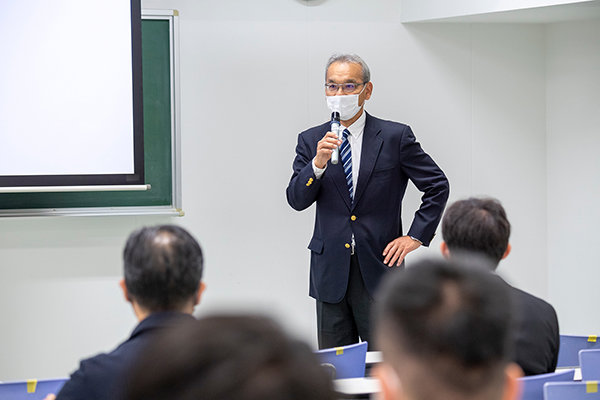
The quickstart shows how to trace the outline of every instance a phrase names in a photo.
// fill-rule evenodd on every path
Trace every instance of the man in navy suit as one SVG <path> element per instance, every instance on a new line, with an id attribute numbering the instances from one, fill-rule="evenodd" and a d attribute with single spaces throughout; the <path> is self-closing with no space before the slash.
<path id="1" fill-rule="evenodd" d="M 288 203 L 296 210 L 303 210 L 316 202 L 316 218 L 313 236 L 308 247 L 311 251 L 310 295 L 317 300 L 317 317 L 319 348 L 328 348 L 369 340 L 369 314 L 374 293 L 381 279 L 389 268 L 402 265 L 405 255 L 423 245 L 427 246 L 433 238 L 449 194 L 449 184 L 443 172 L 417 142 L 409 126 L 376 118 L 364 112 L 364 103 L 371 97 L 373 89 L 368 65 L 357 55 L 335 55 L 330 58 L 326 68 L 325 92 L 329 109 L 340 112 L 341 126 L 346 129 L 344 140 L 340 140 L 327 123 L 309 129 L 299 134 L 292 176 L 287 191 Z M 422 202 L 407 233 L 403 232 L 401 217 L 401 204 L 409 179 L 423 193 Z M 336 164 L 331 163 L 332 151 L 340 146 L 340 161 Z"/>
<path id="2" fill-rule="evenodd" d="M 61 400 L 89 399 L 104 400 L 118 399 L 127 382 L 122 378 L 140 351 L 152 339 L 169 327 L 191 319 L 194 306 L 199 303 L 201 295 L 205 287 L 202 281 L 203 259 L 201 248 L 195 239 L 181 227 L 170 225 L 153 227 L 145 227 L 131 234 L 124 250 L 124 277 L 120 284 L 126 299 L 131 305 L 139 323 L 129 338 L 110 353 L 97 355 L 91 358 L 81 361 L 79 369 L 74 372 L 55 398 Z M 51 394 L 46 400 L 55 399 Z"/>
<path id="3" fill-rule="evenodd" d="M 504 209 L 498 200 L 490 198 L 471 198 L 457 201 L 448 207 L 442 221 L 443 240 L 441 247 L 442 254 L 446 257 L 465 251 L 477 253 L 489 259 L 491 268 L 496 269 L 500 261 L 508 256 L 511 250 L 509 240 L 511 228 Z M 513 361 L 521 367 L 526 375 L 533 375 L 554 372 L 557 364 L 560 340 L 559 327 L 556 313 L 552 305 L 522 290 L 509 286 L 513 301 L 515 320 Z"/>

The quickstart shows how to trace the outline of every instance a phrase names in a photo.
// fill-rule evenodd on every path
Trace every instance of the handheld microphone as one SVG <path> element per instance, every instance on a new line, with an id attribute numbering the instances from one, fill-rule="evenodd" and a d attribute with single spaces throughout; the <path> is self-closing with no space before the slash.
<path id="1" fill-rule="evenodd" d="M 338 136 L 338 140 L 340 138 L 342 130 L 340 128 L 340 116 L 339 112 L 335 111 L 331 114 L 330 131 Z M 336 146 L 332 153 L 331 158 L 331 164 L 338 164 L 339 160 L 339 148 L 340 147 Z"/>

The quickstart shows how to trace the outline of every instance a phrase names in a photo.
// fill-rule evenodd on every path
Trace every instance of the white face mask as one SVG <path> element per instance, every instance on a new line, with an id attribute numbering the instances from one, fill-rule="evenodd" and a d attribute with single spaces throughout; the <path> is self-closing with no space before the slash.
<path id="1" fill-rule="evenodd" d="M 367 85 L 364 86 L 360 93 L 351 95 L 330 96 L 326 96 L 327 105 L 331 112 L 340 112 L 340 120 L 348 120 L 355 116 L 359 112 L 361 108 L 359 105 L 359 96 Z"/>

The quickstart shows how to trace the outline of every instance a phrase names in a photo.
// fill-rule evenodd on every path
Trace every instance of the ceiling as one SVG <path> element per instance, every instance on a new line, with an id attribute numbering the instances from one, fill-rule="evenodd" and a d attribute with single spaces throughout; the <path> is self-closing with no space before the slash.
<path id="1" fill-rule="evenodd" d="M 429 19 L 417 21 L 404 21 L 407 22 L 446 22 L 469 23 L 552 23 L 565 21 L 582 20 L 600 18 L 600 0 L 585 2 L 523 9 L 508 11 L 443 18 Z"/>

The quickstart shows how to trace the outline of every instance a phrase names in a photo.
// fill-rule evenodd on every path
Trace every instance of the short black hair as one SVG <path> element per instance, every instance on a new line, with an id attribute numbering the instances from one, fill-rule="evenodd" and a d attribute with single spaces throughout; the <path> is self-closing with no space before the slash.
<path id="1" fill-rule="evenodd" d="M 466 251 L 479 253 L 487 257 L 497 265 L 502 258 L 508 246 L 511 228 L 504 209 L 498 200 L 491 198 L 470 198 L 457 201 L 448 207 L 442 220 L 442 232 L 443 238 L 451 252 Z"/>
<path id="2" fill-rule="evenodd" d="M 261 316 L 216 315 L 209 316 L 174 327 L 150 344 L 134 365 L 128 380 L 125 398 L 129 400 L 195 400 L 199 399 L 208 400 L 234 399 L 239 400 L 335 400 L 332 382 L 325 369 L 321 367 L 316 356 L 305 343 L 292 339 L 272 319 Z"/>
<path id="3" fill-rule="evenodd" d="M 124 278 L 129 295 L 144 308 L 151 312 L 166 311 L 178 311 L 196 295 L 203 274 L 203 257 L 201 247 L 191 234 L 181 227 L 173 225 L 144 227 L 134 232 L 129 236 L 123 252 L 124 266 Z"/>
<path id="4" fill-rule="evenodd" d="M 512 354 L 510 338 L 512 326 L 508 285 L 490 270 L 482 259 L 460 260 L 425 259 L 416 262 L 409 268 L 392 272 L 384 284 L 380 299 L 376 306 L 376 337 L 385 359 L 398 371 L 407 366 L 406 360 L 414 360 L 427 371 L 421 378 L 423 382 L 402 382 L 416 391 L 418 398 L 444 399 L 443 393 L 437 397 L 432 389 L 437 384 L 454 393 L 473 394 L 502 382 L 504 370 Z"/>

